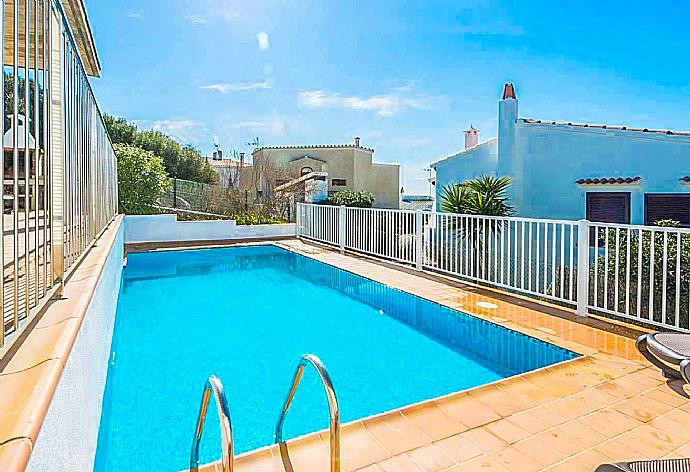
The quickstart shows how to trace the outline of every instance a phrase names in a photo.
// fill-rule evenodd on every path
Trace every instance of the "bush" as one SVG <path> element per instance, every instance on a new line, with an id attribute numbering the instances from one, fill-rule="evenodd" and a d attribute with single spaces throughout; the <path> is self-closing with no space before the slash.
<path id="1" fill-rule="evenodd" d="M 119 211 L 126 214 L 147 214 L 155 212 L 153 207 L 170 184 L 162 159 L 154 156 L 151 152 L 133 146 L 117 143 L 114 147 L 117 158 L 119 203 Z"/>
<path id="2" fill-rule="evenodd" d="M 340 191 L 327 198 L 327 199 L 321 202 L 321 204 L 338 206 L 342 206 L 362 208 L 371 208 L 376 198 L 371 193 L 362 191 Z"/>
<path id="3" fill-rule="evenodd" d="M 237 225 L 249 225 L 272 224 L 276 224 L 285 223 L 281 219 L 259 213 L 242 213 L 231 216 L 230 219 L 235 220 Z"/>

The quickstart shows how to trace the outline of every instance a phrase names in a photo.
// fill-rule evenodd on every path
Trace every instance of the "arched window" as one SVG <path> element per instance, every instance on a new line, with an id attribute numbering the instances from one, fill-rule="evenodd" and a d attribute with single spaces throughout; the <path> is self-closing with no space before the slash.
<path id="1" fill-rule="evenodd" d="M 313 170 L 311 167 L 305 166 L 300 171 L 300 176 L 303 176 L 309 174 L 313 172 Z"/>

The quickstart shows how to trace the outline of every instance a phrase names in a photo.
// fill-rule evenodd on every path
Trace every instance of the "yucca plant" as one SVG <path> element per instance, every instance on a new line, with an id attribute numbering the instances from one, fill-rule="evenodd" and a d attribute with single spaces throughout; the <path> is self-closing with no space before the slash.
<path id="1" fill-rule="evenodd" d="M 479 216 L 485 216 L 506 217 L 514 214 L 515 210 L 508 202 L 507 191 L 511 183 L 510 177 L 483 176 L 461 184 L 454 184 L 443 187 L 440 207 L 443 212 Z M 460 226 L 457 219 L 450 218 L 445 229 L 451 234 L 456 233 L 458 245 L 464 240 L 477 250 L 478 257 L 483 260 L 483 249 L 492 233 L 501 231 L 504 223 L 500 220 L 490 220 L 486 223 Z"/>

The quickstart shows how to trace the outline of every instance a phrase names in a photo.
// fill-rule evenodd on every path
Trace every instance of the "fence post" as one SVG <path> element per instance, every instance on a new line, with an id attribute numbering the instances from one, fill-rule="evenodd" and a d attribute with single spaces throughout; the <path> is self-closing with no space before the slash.
<path id="1" fill-rule="evenodd" d="M 343 254 L 345 250 L 346 224 L 346 208 L 343 204 L 339 207 L 338 218 L 338 240 L 340 248 L 340 253 Z"/>
<path id="2" fill-rule="evenodd" d="M 587 316 L 588 312 L 589 288 L 589 267 L 590 263 L 589 244 L 589 220 L 583 219 L 578 221 L 578 242 L 577 265 L 577 314 L 581 316 Z"/>
<path id="3" fill-rule="evenodd" d="M 418 209 L 415 213 L 415 234 L 414 232 L 415 240 L 415 262 L 416 270 L 421 271 L 423 265 L 422 261 L 423 243 L 423 224 L 422 211 Z"/>

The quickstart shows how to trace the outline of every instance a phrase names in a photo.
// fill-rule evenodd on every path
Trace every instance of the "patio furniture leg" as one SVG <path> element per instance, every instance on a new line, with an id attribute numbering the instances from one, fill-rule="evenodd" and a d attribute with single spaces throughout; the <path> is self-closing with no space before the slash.
<path id="1" fill-rule="evenodd" d="M 679 379 L 683 378 L 687 383 L 688 379 L 685 377 L 681 377 L 681 374 L 670 368 L 651 353 L 649 351 L 647 344 L 649 334 L 646 334 L 639 337 L 636 342 L 637 349 L 648 361 L 660 369 L 665 378 L 670 379 Z M 690 366 L 686 366 L 688 370 L 689 378 L 690 376 Z"/>

